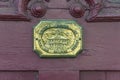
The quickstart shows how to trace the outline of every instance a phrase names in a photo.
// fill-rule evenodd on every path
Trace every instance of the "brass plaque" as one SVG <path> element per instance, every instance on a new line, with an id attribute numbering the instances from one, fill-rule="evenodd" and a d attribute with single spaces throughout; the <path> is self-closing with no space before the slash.
<path id="1" fill-rule="evenodd" d="M 75 21 L 69 20 L 43 20 L 35 27 L 34 28 L 34 51 L 41 57 L 75 57 L 82 49 L 82 27 L 78 25 Z"/>

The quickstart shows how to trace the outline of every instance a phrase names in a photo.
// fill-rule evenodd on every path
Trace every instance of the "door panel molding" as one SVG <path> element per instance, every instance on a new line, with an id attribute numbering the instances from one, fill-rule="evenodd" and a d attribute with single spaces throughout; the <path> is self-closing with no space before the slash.
<path id="1" fill-rule="evenodd" d="M 86 0 L 86 1 L 89 5 L 89 11 L 88 15 L 86 19 L 88 22 L 94 22 L 101 21 L 99 22 L 113 21 L 111 22 L 116 21 L 120 21 L 120 1 L 116 0 L 101 0 L 98 2 L 94 2 L 97 0 Z"/>
<path id="2" fill-rule="evenodd" d="M 25 21 L 28 20 L 26 21 L 30 20 L 27 15 L 27 11 L 26 13 L 27 9 L 26 11 L 27 7 L 27 4 L 29 0 L 3 0 L 5 1 L 0 1 L 0 20 L 16 20 L 14 21 L 19 20 Z"/>

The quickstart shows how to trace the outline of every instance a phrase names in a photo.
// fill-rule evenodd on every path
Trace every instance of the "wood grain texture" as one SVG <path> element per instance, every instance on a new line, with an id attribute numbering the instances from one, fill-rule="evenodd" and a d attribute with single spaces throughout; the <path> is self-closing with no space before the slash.
<path id="1" fill-rule="evenodd" d="M 118 71 L 114 72 L 116 71 L 111 71 L 113 72 L 107 72 L 107 80 L 120 80 L 120 72 Z"/>
<path id="2" fill-rule="evenodd" d="M 33 18 L 31 22 L 26 22 L 20 21 L 22 22 L 12 21 L 1 21 L 0 24 L 0 70 L 120 70 L 120 64 L 119 60 L 120 56 L 119 51 L 120 53 L 120 48 L 119 50 L 120 45 L 119 40 L 120 42 L 120 35 L 119 37 L 120 31 L 119 32 L 120 26 L 119 28 L 120 23 L 119 22 L 111 23 L 107 22 L 103 24 L 104 23 L 88 23 L 84 21 L 84 18 L 78 19 L 74 18 L 68 14 L 69 12 L 68 10 L 64 10 L 58 9 L 59 10 L 49 9 L 45 16 L 42 18 L 41 19 L 69 19 L 76 20 L 80 26 L 81 24 L 82 28 L 83 26 L 84 48 L 83 52 L 79 54 L 76 58 L 52 58 L 54 59 L 48 58 L 39 58 L 39 56 L 34 52 L 33 51 L 33 47 L 32 49 L 33 43 L 32 37 L 33 32 L 32 31 L 34 26 L 36 26 L 40 21 L 40 19 L 39 19 Z M 62 15 L 57 15 L 60 14 Z"/>
<path id="3" fill-rule="evenodd" d="M 37 72 L 31 72 L 27 71 L 29 72 L 16 71 L 1 71 L 0 74 L 0 80 L 38 80 L 37 76 Z"/>
<path id="4" fill-rule="evenodd" d="M 5 9 L 2 13 L 3 8 L 0 8 L 0 15 L 3 14 L 5 15 L 0 16 L 0 19 L 5 20 L 16 20 L 14 21 L 0 21 L 0 80 L 39 80 L 51 80 L 120 80 L 120 42 L 119 44 L 120 38 L 120 22 L 97 22 L 89 23 L 85 21 L 85 17 L 77 18 L 72 17 L 69 13 L 69 10 L 65 8 L 68 3 L 64 0 L 60 4 L 61 0 L 51 0 L 51 3 L 45 3 L 49 6 L 46 15 L 41 18 L 37 18 L 31 17 L 31 21 L 27 22 L 23 20 L 27 19 L 26 16 L 18 17 L 26 11 L 25 9 L 26 5 L 22 4 L 17 0 L 16 8 L 19 9 L 20 15 L 16 13 L 12 16 L 10 15 L 14 13 L 13 7 L 7 11 L 7 9 Z M 46 19 L 44 20 L 53 19 L 60 19 L 73 20 L 77 21 L 78 24 L 83 27 L 83 40 L 84 48 L 83 52 L 79 54 L 76 58 L 41 58 L 34 52 L 33 51 L 33 27 L 34 27 L 39 23 L 41 19 Z M 3 1 L 1 4 L 3 4 L 7 6 L 1 6 L 3 7 L 9 7 Z M 119 16 L 119 11 L 118 9 L 118 13 L 113 13 L 117 16 Z M 115 3 L 113 6 L 120 6 Z M 96 0 L 95 3 L 96 3 L 101 0 Z M 106 6 L 110 6 L 110 5 L 106 3 Z M 23 2 L 25 0 L 19 0 Z M 112 13 L 110 11 L 110 17 Z M 15 21 L 17 20 L 21 20 L 23 21 Z M 106 19 L 104 15 L 104 20 Z M 86 1 L 80 0 L 84 2 Z M 113 10 L 112 7 L 111 10 Z M 114 18 L 109 18 L 112 19 Z"/>
<path id="5" fill-rule="evenodd" d="M 69 14 L 69 10 L 63 9 L 49 9 L 44 17 L 40 18 L 32 18 L 31 22 L 17 21 L 0 21 L 0 70 L 46 70 L 92 70 L 120 70 L 120 48 L 120 42 L 119 44 L 120 38 L 120 22 L 115 22 L 109 23 L 111 22 L 99 23 L 88 23 L 84 21 L 84 17 L 77 19 L 73 17 Z M 33 40 L 32 36 L 33 32 L 32 31 L 34 26 L 35 26 L 39 23 L 41 19 L 63 19 L 76 20 L 80 26 L 81 25 L 83 28 L 83 33 L 84 41 L 83 39 L 84 48 L 83 52 L 79 54 L 76 58 L 52 58 L 54 59 L 48 58 L 41 58 L 34 52 L 33 51 Z"/>
<path id="6" fill-rule="evenodd" d="M 105 77 L 105 72 L 103 71 L 82 71 L 84 72 L 80 72 L 80 80 L 106 80 Z M 109 79 L 108 78 L 108 80 L 109 80 Z"/>
<path id="7" fill-rule="evenodd" d="M 120 71 L 110 70 L 112 71 L 107 70 L 101 71 L 96 71 L 92 70 L 94 71 L 80 71 L 80 80 L 120 80 Z"/>
<path id="8" fill-rule="evenodd" d="M 79 71 L 40 71 L 39 76 L 39 80 L 79 80 Z"/>

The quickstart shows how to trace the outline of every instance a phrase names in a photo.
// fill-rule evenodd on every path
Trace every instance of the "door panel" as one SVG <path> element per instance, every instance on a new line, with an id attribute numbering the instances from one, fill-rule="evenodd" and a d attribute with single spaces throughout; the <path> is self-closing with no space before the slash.
<path id="1" fill-rule="evenodd" d="M 120 80 L 120 71 L 80 71 L 80 80 Z"/>
<path id="2" fill-rule="evenodd" d="M 0 3 L 0 37 L 0 80 L 37 80 L 36 75 L 38 75 L 39 79 L 40 80 L 92 80 L 90 79 L 97 80 L 119 80 L 119 78 L 120 72 L 119 74 L 120 66 L 120 42 L 119 44 L 120 38 L 120 20 L 119 11 L 118 6 L 119 8 L 119 2 L 117 5 L 116 0 L 113 2 L 113 0 L 107 0 L 104 1 L 106 6 L 110 6 L 112 5 L 112 9 L 106 8 L 105 7 L 105 12 L 103 7 L 103 5 L 101 9 L 101 1 L 103 0 L 43 0 L 42 4 L 40 0 L 1 0 Z M 82 52 L 75 58 L 40 58 L 33 50 L 33 27 L 35 27 L 42 19 L 46 20 L 51 19 L 58 19 L 73 20 L 77 21 L 78 24 L 83 27 L 83 42 L 84 48 Z M 76 13 L 75 11 L 79 12 L 83 7 L 84 9 L 82 13 L 83 14 L 84 13 L 84 16 L 75 17 Z M 5 3 L 9 4 L 9 1 L 15 1 L 15 3 L 10 2 L 12 10 L 10 8 L 7 12 L 6 7 L 9 8 Z M 74 10 L 72 6 L 72 8 L 70 6 L 78 4 L 76 3 L 80 2 L 79 7 Z M 90 9 L 94 9 L 95 11 L 95 15 L 89 15 L 89 11 L 93 11 Z M 73 10 L 74 15 L 69 14 L 71 9 L 72 10 Z M 112 4 L 109 5 L 109 1 L 112 1 Z M 89 19 L 90 22 L 87 22 L 86 19 Z M 118 11 L 114 14 L 113 11 Z M 99 10 L 103 11 L 102 12 L 101 11 L 99 15 Z M 98 71 L 93 71 L 93 70 L 97 70 Z M 100 3 L 100 5 L 98 4 L 96 3 Z M 83 4 L 82 6 L 81 8 L 81 4 Z M 40 9 L 43 8 L 42 10 Z M 95 10 L 97 9 L 98 11 Z M 85 9 L 86 11 L 84 12 Z M 110 21 L 112 22 L 107 22 Z"/>
<path id="3" fill-rule="evenodd" d="M 12 20 L 15 21 L 13 20 L 17 21 L 15 20 L 24 21 L 28 21 L 29 19 L 26 13 L 26 9 L 28 1 L 29 0 L 1 0 L 0 3 L 0 18 L 1 22 L 3 20 Z"/>
<path id="4" fill-rule="evenodd" d="M 80 80 L 106 80 L 105 77 L 106 79 L 105 72 L 103 71 L 81 71 L 80 74 Z"/>
<path id="5" fill-rule="evenodd" d="M 34 71 L 0 71 L 0 80 L 38 80 L 38 72 Z"/>
<path id="6" fill-rule="evenodd" d="M 39 80 L 79 80 L 79 71 L 70 71 L 58 70 L 60 71 L 56 70 L 54 71 L 40 71 L 39 74 Z"/>
<path id="7" fill-rule="evenodd" d="M 106 74 L 107 78 L 107 80 L 120 80 L 120 72 L 118 71 L 114 72 L 116 71 L 111 71 L 113 72 L 107 72 L 107 76 Z"/>

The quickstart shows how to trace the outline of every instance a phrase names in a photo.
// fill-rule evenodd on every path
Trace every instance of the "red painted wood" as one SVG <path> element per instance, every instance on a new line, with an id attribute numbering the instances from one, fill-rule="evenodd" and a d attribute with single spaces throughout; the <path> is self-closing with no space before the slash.
<path id="1" fill-rule="evenodd" d="M 25 13 L 27 12 L 27 7 L 26 9 L 29 0 L 9 0 L 5 1 L 0 1 L 0 20 L 11 20 L 16 21 L 17 20 L 22 21 L 26 21 L 31 20 L 27 17 L 29 16 Z"/>
<path id="2" fill-rule="evenodd" d="M 10 72 L 6 71 L 0 71 L 0 80 L 38 80 L 37 73 L 38 72 L 25 72 L 19 71 L 17 72 L 18 71 L 13 72 L 15 71 L 8 71 Z"/>
<path id="3" fill-rule="evenodd" d="M 113 71 L 111 72 L 107 72 L 107 80 L 120 80 L 120 72 L 117 72 Z"/>
<path id="4" fill-rule="evenodd" d="M 79 80 L 79 71 L 40 71 L 39 74 L 39 80 Z"/>
<path id="5" fill-rule="evenodd" d="M 49 8 L 57 8 L 55 9 L 62 8 L 67 8 L 68 7 L 68 3 L 67 0 L 60 0 L 62 1 L 58 0 L 50 0 L 49 4 L 48 2 L 47 4 Z"/>
<path id="6" fill-rule="evenodd" d="M 84 18 L 78 19 L 73 18 L 69 13 L 69 11 L 65 10 L 57 9 L 59 10 L 50 9 L 47 13 L 42 19 L 62 19 L 64 15 L 64 19 L 70 19 L 77 20 L 78 23 L 82 26 L 83 26 L 84 31 L 83 29 L 84 35 L 83 33 L 84 41 L 84 49 L 82 53 L 80 54 L 75 58 L 64 58 L 58 59 L 60 58 L 50 59 L 43 59 L 38 57 L 33 51 L 32 45 L 33 47 L 32 34 L 33 26 L 34 26 L 39 23 L 40 19 L 33 18 L 31 22 L 27 22 L 7 21 L 3 22 L 2 20 L 0 23 L 0 66 L 0 70 L 27 70 L 25 69 L 32 70 L 57 70 L 119 70 L 120 68 L 120 64 L 119 60 L 120 54 L 119 55 L 120 50 L 119 49 L 120 45 L 119 40 L 120 42 L 120 35 L 119 37 L 120 31 L 119 32 L 120 26 L 119 28 L 120 23 L 119 22 L 111 23 L 107 22 L 103 24 L 104 23 L 88 23 L 84 21 Z M 61 13 L 62 14 L 58 16 L 59 13 Z"/>
<path id="7" fill-rule="evenodd" d="M 4 80 L 5 76 L 5 73 L 8 78 L 13 78 L 12 80 L 14 80 L 15 75 L 19 77 L 23 74 L 25 74 L 25 76 L 23 76 L 22 75 L 23 79 L 28 80 L 32 79 L 34 80 L 34 76 L 29 79 L 29 77 L 24 77 L 27 76 L 31 76 L 35 73 L 34 72 L 26 73 L 20 71 L 27 71 L 38 71 L 39 73 L 39 80 L 81 80 L 91 80 L 89 79 L 97 80 L 101 79 L 102 80 L 119 80 L 119 72 L 109 72 L 109 70 L 115 71 L 120 70 L 120 42 L 119 44 L 120 38 L 120 22 L 97 22 L 89 23 L 84 20 L 85 18 L 88 14 L 86 13 L 84 14 L 86 15 L 80 18 L 75 18 L 70 15 L 69 10 L 69 6 L 73 1 L 72 0 L 67 2 L 66 0 L 61 0 L 63 1 L 57 0 L 51 0 L 48 2 L 44 2 L 47 7 L 47 13 L 41 18 L 37 18 L 33 17 L 30 13 L 30 9 L 25 9 L 28 7 L 22 6 L 24 7 L 22 12 L 24 12 L 24 10 L 27 10 L 27 14 L 31 19 L 32 20 L 27 22 L 22 18 L 19 19 L 23 21 L 14 21 L 17 19 L 13 19 L 13 16 L 9 17 L 8 16 L 4 16 L 0 17 L 1 20 L 11 20 L 9 21 L 0 21 L 0 71 L 7 71 L 19 71 L 22 73 L 16 72 L 0 72 L 1 76 L 2 74 L 1 80 Z M 42 19 L 66 19 L 78 21 L 76 22 L 83 27 L 83 41 L 84 47 L 83 52 L 79 54 L 76 58 L 41 58 L 34 52 L 33 51 L 33 35 L 32 37 L 33 31 L 33 27 L 37 25 Z M 89 8 L 87 3 L 86 5 L 85 0 L 81 0 L 86 7 L 86 9 Z M 20 17 L 14 17 L 18 19 Z M 96 2 L 101 0 L 96 0 Z M 119 15 L 118 13 L 114 13 L 118 15 Z M 98 71 L 93 71 L 96 70 Z M 79 73 L 80 70 L 80 75 Z"/>
<path id="8" fill-rule="evenodd" d="M 120 12 L 119 6 L 120 8 L 120 4 L 119 0 L 115 1 L 116 0 L 103 0 L 105 1 L 101 0 L 97 1 L 97 0 L 85 0 L 89 5 L 90 9 L 89 7 L 89 12 L 86 20 L 92 22 L 90 21 L 94 22 L 99 21 L 103 22 L 108 21 L 113 21 L 111 22 L 116 21 L 120 21 L 120 14 L 119 10 Z M 97 3 L 94 2 L 96 1 Z"/>
<path id="9" fill-rule="evenodd" d="M 106 71 L 80 71 L 80 80 L 120 80 L 120 71 L 116 71 L 112 70 L 114 71 L 110 71 L 104 70 Z"/>
<path id="10" fill-rule="evenodd" d="M 103 71 L 81 71 L 80 74 L 80 80 L 106 80 L 105 76 L 105 72 Z M 108 80 L 109 80 L 109 79 L 108 78 Z"/>

